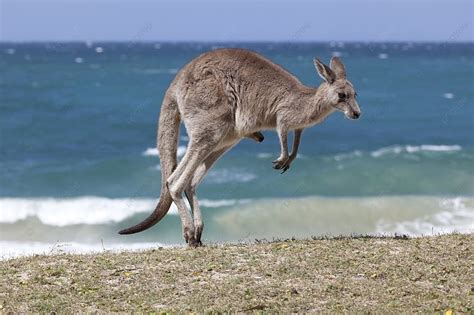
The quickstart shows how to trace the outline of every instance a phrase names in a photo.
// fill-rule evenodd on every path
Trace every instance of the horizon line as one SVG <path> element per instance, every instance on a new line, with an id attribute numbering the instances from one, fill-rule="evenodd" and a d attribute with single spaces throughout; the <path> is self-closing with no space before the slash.
<path id="1" fill-rule="evenodd" d="M 410 43 L 437 44 L 474 44 L 474 40 L 453 40 L 449 39 L 445 40 L 367 40 L 319 40 L 309 41 L 303 40 L 299 41 L 285 40 L 80 40 L 82 39 L 76 40 L 0 40 L 0 44 L 17 44 L 40 43 L 62 43 L 60 44 L 69 43 L 115 43 L 119 44 L 121 43 L 128 44 L 132 43 L 137 44 L 184 44 L 189 43 L 212 44 L 220 44 L 237 43 L 250 44 L 257 43 L 259 44 L 263 43 L 268 44 L 326 44 L 333 43 L 356 44 L 376 43 L 387 44 L 406 44 Z"/>

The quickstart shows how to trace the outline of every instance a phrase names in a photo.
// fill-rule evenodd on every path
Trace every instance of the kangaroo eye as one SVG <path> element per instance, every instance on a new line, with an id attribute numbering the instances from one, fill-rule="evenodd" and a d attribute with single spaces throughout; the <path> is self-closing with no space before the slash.
<path id="1" fill-rule="evenodd" d="M 341 99 L 345 99 L 346 98 L 346 94 L 344 93 L 338 93 L 338 97 Z"/>

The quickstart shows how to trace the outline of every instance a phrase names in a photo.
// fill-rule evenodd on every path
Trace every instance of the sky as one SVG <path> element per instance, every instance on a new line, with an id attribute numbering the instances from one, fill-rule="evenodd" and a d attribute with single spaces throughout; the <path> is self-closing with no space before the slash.
<path id="1" fill-rule="evenodd" d="M 233 0 L 154 0 L 0 0 L 0 41 L 208 41 L 385 41 L 474 41 L 473 30 L 473 0 L 362 0 L 358 1 L 338 0 L 295 0 L 291 1 Z"/>

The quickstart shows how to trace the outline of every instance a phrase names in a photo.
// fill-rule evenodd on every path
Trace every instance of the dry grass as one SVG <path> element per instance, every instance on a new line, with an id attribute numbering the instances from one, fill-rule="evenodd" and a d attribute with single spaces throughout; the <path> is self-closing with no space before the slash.
<path id="1" fill-rule="evenodd" d="M 419 311 L 426 312 L 453 310 L 460 312 L 473 313 L 473 253 L 474 235 L 453 235 L 410 239 L 374 238 L 370 237 L 285 241 L 232 245 L 214 245 L 196 249 L 175 248 L 133 252 L 74 255 L 36 256 L 0 261 L 0 311 L 73 313 L 78 312 L 183 311 L 237 311 L 256 310 L 294 312 L 337 311 L 390 313 Z"/>

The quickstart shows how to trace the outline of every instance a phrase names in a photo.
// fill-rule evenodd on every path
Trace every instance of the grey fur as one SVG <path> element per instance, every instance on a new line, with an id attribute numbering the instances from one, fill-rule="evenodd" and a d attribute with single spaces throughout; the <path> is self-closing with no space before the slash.
<path id="1" fill-rule="evenodd" d="M 181 218 L 185 240 L 191 246 L 200 246 L 203 227 L 201 212 L 196 195 L 196 188 L 213 164 L 227 151 L 243 138 L 264 139 L 261 130 L 277 129 L 281 146 L 281 155 L 273 162 L 274 168 L 286 172 L 296 157 L 303 129 L 321 122 L 335 110 L 343 111 L 348 118 L 355 119 L 360 116 L 360 110 L 355 99 L 356 94 L 352 85 L 346 78 L 345 68 L 339 58 L 333 57 L 329 67 L 316 59 L 314 62 L 319 75 L 326 81 L 317 88 L 307 87 L 285 69 L 254 52 L 240 49 L 219 49 L 200 55 L 181 69 L 168 89 L 162 105 L 158 130 L 158 146 L 162 175 L 162 188 L 159 202 L 153 213 L 141 223 L 119 232 L 121 234 L 130 234 L 142 231 L 156 224 L 168 211 L 172 201 L 176 204 Z M 180 120 L 184 122 L 189 138 L 188 147 L 184 156 L 178 165 L 176 155 Z M 287 135 L 291 131 L 295 132 L 292 153 L 288 153 Z M 191 206 L 192 216 L 188 211 L 183 196 L 184 192 Z M 345 96 L 342 100 L 340 94 Z"/>

